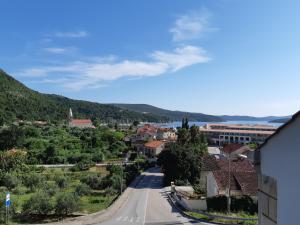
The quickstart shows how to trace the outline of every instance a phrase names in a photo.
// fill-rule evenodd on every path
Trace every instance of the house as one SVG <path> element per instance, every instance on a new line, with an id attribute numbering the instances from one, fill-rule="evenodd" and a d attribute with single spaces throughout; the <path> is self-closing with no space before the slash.
<path id="1" fill-rule="evenodd" d="M 300 197 L 299 193 L 300 179 L 299 173 L 300 169 L 300 162 L 299 164 L 300 153 L 299 149 L 300 143 L 300 110 L 287 123 L 283 125 L 270 137 L 266 141 L 256 152 L 255 157 L 255 162 L 258 172 L 258 202 L 259 208 L 258 212 L 260 225 L 293 225 L 300 224 L 299 219 L 299 208 Z"/>
<path id="2" fill-rule="evenodd" d="M 133 135 L 131 138 L 131 142 L 142 141 L 146 141 L 156 139 L 157 130 L 158 128 L 149 124 L 144 124 L 144 126 L 138 128 L 137 131 L 136 135 Z"/>
<path id="3" fill-rule="evenodd" d="M 202 170 L 205 170 L 200 174 L 206 178 L 206 189 L 207 197 L 219 196 L 220 195 L 225 195 L 228 189 L 229 185 L 229 178 L 230 180 L 230 186 L 231 192 L 229 193 L 233 196 L 239 196 L 246 195 L 250 196 L 255 197 L 257 193 L 257 175 L 255 170 L 253 166 L 249 160 L 245 159 L 239 159 L 239 158 L 231 160 L 225 159 L 217 159 L 211 155 L 205 162 L 202 166 Z"/>
<path id="4" fill-rule="evenodd" d="M 237 143 L 231 143 L 233 144 L 228 144 L 224 145 L 224 146 L 221 150 L 221 155 L 227 157 L 229 156 L 231 158 L 237 158 L 241 156 L 239 155 L 245 155 L 252 163 L 254 159 L 254 149 L 251 149 L 249 146 Z"/>
<path id="5" fill-rule="evenodd" d="M 177 137 L 175 129 L 169 128 L 158 128 L 157 131 L 156 139 L 159 140 L 165 140 L 174 141 L 178 138 Z"/>
<path id="6" fill-rule="evenodd" d="M 257 195 L 257 175 L 255 171 L 249 172 L 251 171 L 242 171 L 238 172 L 233 170 L 229 175 L 228 171 L 218 170 L 208 174 L 207 179 L 207 197 L 212 197 L 216 196 L 225 195 L 228 193 L 229 181 L 230 176 L 230 196 L 242 196 L 247 195 L 255 198 Z"/>
<path id="7" fill-rule="evenodd" d="M 156 140 L 152 140 L 154 141 L 150 141 L 144 144 L 144 151 L 143 151 L 145 155 L 147 155 L 153 157 L 159 154 L 164 148 L 165 143 L 164 141 Z"/>
<path id="8" fill-rule="evenodd" d="M 69 127 L 86 128 L 95 128 L 91 120 L 89 119 L 73 119 L 73 115 L 72 110 L 70 107 L 69 116 Z"/>
<path id="9" fill-rule="evenodd" d="M 87 128 L 95 128 L 91 120 L 89 119 L 73 119 L 69 121 L 69 127 Z"/>
<path id="10" fill-rule="evenodd" d="M 207 136 L 213 143 L 219 146 L 230 143 L 239 143 L 243 144 L 252 143 L 262 144 L 266 139 L 276 131 L 277 127 L 266 125 L 252 125 L 230 124 L 207 124 L 199 128 L 200 132 Z"/>

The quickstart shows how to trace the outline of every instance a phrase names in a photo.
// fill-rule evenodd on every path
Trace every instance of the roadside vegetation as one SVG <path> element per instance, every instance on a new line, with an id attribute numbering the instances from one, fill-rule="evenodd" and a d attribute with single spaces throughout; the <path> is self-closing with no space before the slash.
<path id="1" fill-rule="evenodd" d="M 0 179 L 0 195 L 3 200 L 5 197 L 5 193 L 10 192 L 11 196 L 12 206 L 10 212 L 11 218 L 13 221 L 21 223 L 55 221 L 62 218 L 70 216 L 78 216 L 99 211 L 108 207 L 115 199 L 132 181 L 139 173 L 139 169 L 148 168 L 146 160 L 142 165 L 139 161 L 139 168 L 136 163 L 125 166 L 110 165 L 106 167 L 92 167 L 87 170 L 74 172 L 70 169 L 63 168 L 47 169 L 40 167 L 30 166 L 23 163 L 24 155 L 20 152 L 17 151 L 10 157 L 8 162 L 14 166 L 9 170 L 1 170 Z M 5 211 L 4 200 L 0 204 L 0 223 L 3 223 L 5 219 Z M 5 162 L 1 161 L 1 169 Z M 10 163 L 17 162 L 14 164 Z"/>
<path id="2" fill-rule="evenodd" d="M 70 128 L 66 126 L 52 124 L 40 126 L 36 125 L 22 123 L 19 125 L 12 125 L 8 127 L 4 127 L 0 128 L 0 152 L 12 149 L 12 148 L 21 149 L 27 154 L 26 163 L 34 165 L 39 164 L 78 164 L 77 168 L 80 170 L 84 164 L 90 165 L 108 160 L 122 157 L 130 149 L 123 140 L 123 139 L 127 132 L 114 130 L 106 127 L 94 129 L 88 129 Z"/>
<path id="3" fill-rule="evenodd" d="M 130 149 L 123 140 L 128 131 L 120 131 L 108 128 L 84 129 L 70 128 L 52 124 L 40 126 L 29 124 L 22 124 L 18 126 L 14 125 L 0 128 L 0 198 L 0 224 L 5 223 L 5 194 L 10 191 L 11 197 L 10 220 L 16 223 L 25 223 L 55 221 L 66 217 L 83 215 L 99 211 L 108 207 L 117 197 L 135 178 L 141 171 L 149 166 L 145 158 L 138 157 L 130 164 L 121 166 L 110 164 L 105 167 L 96 167 L 95 163 L 108 162 L 120 162 Z M 45 168 L 36 164 L 74 164 L 75 166 L 68 168 Z"/>
<path id="4" fill-rule="evenodd" d="M 176 185 L 193 185 L 196 192 L 201 193 L 201 190 L 198 188 L 200 184 L 201 165 L 202 157 L 207 154 L 207 141 L 205 137 L 200 133 L 198 127 L 194 125 L 189 128 L 188 120 L 184 119 L 182 122 L 182 127 L 178 129 L 178 140 L 174 143 L 168 143 L 165 148 L 160 154 L 158 158 L 158 162 L 161 166 L 165 175 L 164 178 L 164 183 L 169 186 L 171 181 L 174 181 Z"/>
<path id="5" fill-rule="evenodd" d="M 206 191 L 201 184 L 201 165 L 203 161 L 203 157 L 208 154 L 207 149 L 209 140 L 199 132 L 199 128 L 194 125 L 190 127 L 188 123 L 187 119 L 183 119 L 181 128 L 178 128 L 178 138 L 176 142 L 167 144 L 164 151 L 161 152 L 158 158 L 158 162 L 161 166 L 164 173 L 164 182 L 166 186 L 170 186 L 170 182 L 174 182 L 176 186 L 188 185 L 193 186 L 195 193 L 195 197 L 206 197 Z M 233 197 L 231 198 L 232 202 L 231 208 L 233 212 L 230 214 L 226 213 L 227 209 L 227 200 L 225 196 L 217 196 L 219 197 L 207 198 L 208 213 L 214 215 L 245 218 L 257 218 L 257 202 L 247 196 L 237 198 Z M 217 218 L 211 218 L 204 214 L 188 211 L 186 213 L 194 217 L 211 222 L 229 224 L 257 225 L 257 221 L 241 221 Z"/>

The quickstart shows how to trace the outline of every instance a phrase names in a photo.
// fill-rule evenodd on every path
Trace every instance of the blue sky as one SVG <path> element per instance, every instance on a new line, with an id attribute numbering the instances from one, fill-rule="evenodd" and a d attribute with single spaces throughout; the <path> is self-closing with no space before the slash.
<path id="1" fill-rule="evenodd" d="M 29 87 L 44 93 L 54 93 L 77 99 L 81 99 L 105 103 L 145 103 L 172 110 L 180 110 L 213 114 L 237 114 L 262 116 L 267 115 L 286 115 L 294 113 L 300 109 L 300 1 L 258 0 L 247 1 L 243 0 L 128 0 L 90 1 L 52 0 L 45 1 L 33 0 L 0 0 L 1 16 L 0 67 Z"/>

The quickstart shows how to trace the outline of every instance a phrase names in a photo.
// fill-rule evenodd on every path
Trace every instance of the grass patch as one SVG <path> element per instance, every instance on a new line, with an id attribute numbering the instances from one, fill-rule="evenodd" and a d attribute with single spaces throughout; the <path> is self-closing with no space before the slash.
<path id="1" fill-rule="evenodd" d="M 258 221 L 257 220 L 253 221 L 247 221 L 231 220 L 219 218 L 210 218 L 207 216 L 203 214 L 198 213 L 194 212 L 186 211 L 184 212 L 189 215 L 198 219 L 204 220 L 210 222 L 220 223 L 227 224 L 232 224 L 251 225 L 258 225 Z M 212 215 L 225 216 L 231 217 L 246 218 L 257 218 L 257 215 L 251 215 L 244 212 L 233 213 L 229 214 L 217 212 L 210 212 L 208 213 Z"/>
<path id="2" fill-rule="evenodd" d="M 108 207 L 116 197 L 116 195 L 108 195 L 104 196 L 98 195 L 91 195 L 87 196 L 84 196 L 80 198 L 81 209 L 80 212 L 83 213 L 94 213 L 104 209 Z"/>

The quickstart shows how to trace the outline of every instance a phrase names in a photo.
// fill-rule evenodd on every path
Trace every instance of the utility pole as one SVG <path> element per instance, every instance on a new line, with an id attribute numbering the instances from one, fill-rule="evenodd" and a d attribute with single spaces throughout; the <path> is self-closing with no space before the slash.
<path id="1" fill-rule="evenodd" d="M 121 166 L 121 171 L 120 184 L 120 193 L 122 196 L 123 190 L 123 162 Z"/>
<path id="2" fill-rule="evenodd" d="M 228 186 L 227 201 L 227 209 L 228 213 L 230 213 L 231 203 L 230 193 L 231 185 L 231 163 L 230 152 L 228 155 Z"/>

